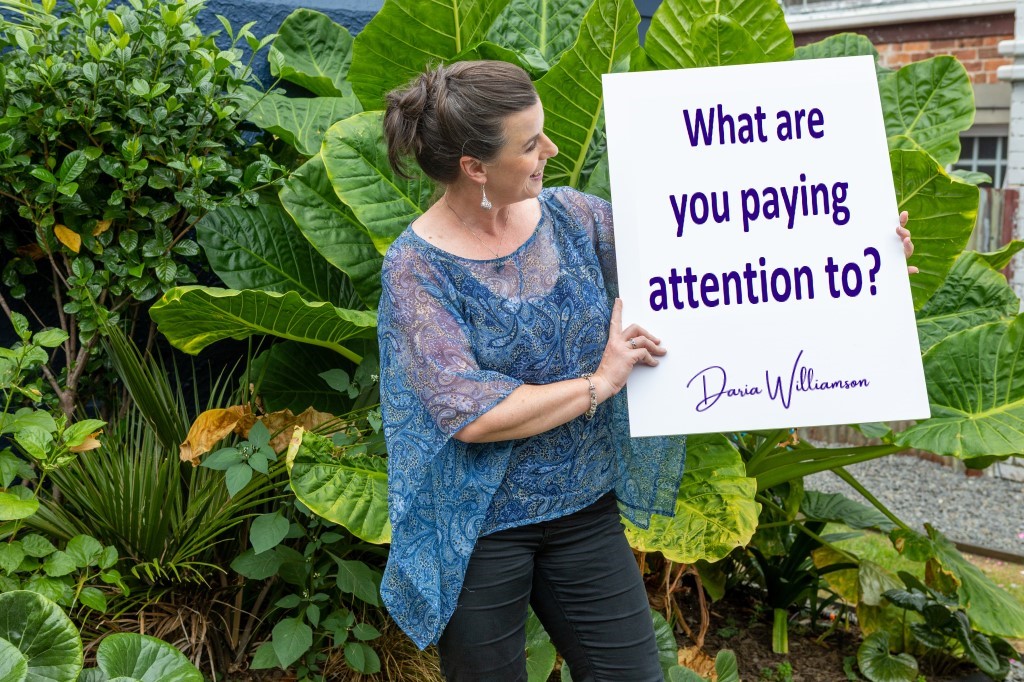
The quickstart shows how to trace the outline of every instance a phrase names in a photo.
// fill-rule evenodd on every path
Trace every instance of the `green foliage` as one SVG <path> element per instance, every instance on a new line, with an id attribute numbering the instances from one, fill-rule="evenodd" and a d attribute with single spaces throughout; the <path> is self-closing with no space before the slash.
<path id="1" fill-rule="evenodd" d="M 1003 276 L 980 253 L 966 252 L 958 257 L 944 282 L 917 313 L 917 326 L 922 352 L 928 351 L 934 344 L 959 331 L 1014 317 L 1020 309 L 1020 301 Z"/>
<path id="2" fill-rule="evenodd" d="M 547 682 L 554 668 L 557 657 L 557 652 L 548 635 L 533 610 L 529 608 L 529 614 L 526 625 L 526 659 L 528 682 Z"/>
<path id="3" fill-rule="evenodd" d="M 250 210 L 234 207 L 225 207 L 207 215 L 197 225 L 197 238 L 215 271 L 229 288 L 253 288 L 281 293 L 295 291 L 307 300 L 340 302 L 347 299 L 344 276 L 319 257 L 282 208 L 272 204 L 263 204 Z"/>
<path id="4" fill-rule="evenodd" d="M 212 343 L 229 338 L 243 340 L 255 334 L 273 334 L 282 338 L 310 343 L 334 350 L 343 356 L 357 362 L 362 358 L 344 345 L 349 339 L 370 338 L 375 333 L 376 315 L 369 312 L 337 308 L 327 302 L 307 302 L 294 292 L 278 293 L 247 289 L 241 291 L 193 286 L 176 288 L 167 294 L 151 308 L 150 314 L 171 343 L 186 352 L 196 353 Z"/>
<path id="5" fill-rule="evenodd" d="M 83 670 L 83 645 L 77 629 L 57 604 L 38 594 L 26 591 L 15 591 L 0 595 L 0 676 L 7 682 L 67 682 L 73 680 L 84 680 L 90 682 L 114 682 L 118 680 L 134 680 L 138 682 L 202 682 L 203 676 L 184 656 L 171 645 L 153 637 L 132 633 L 111 634 L 101 642 L 96 652 L 97 668 Z"/>
<path id="6" fill-rule="evenodd" d="M 653 62 L 662 69 L 756 63 L 787 60 L 793 55 L 793 36 L 786 24 L 781 5 L 764 2 L 745 2 L 741 0 L 722 2 L 678 0 L 665 0 L 654 13 L 647 36 L 645 49 Z"/>
<path id="7" fill-rule="evenodd" d="M 908 211 L 911 217 L 907 227 L 914 233 L 915 253 L 909 262 L 921 270 L 910 280 L 915 309 L 920 308 L 939 287 L 967 243 L 976 221 L 978 204 L 978 191 L 975 186 L 948 175 L 940 164 L 923 151 L 891 150 L 890 157 L 899 211 Z"/>
<path id="8" fill-rule="evenodd" d="M 857 658 L 859 669 L 872 682 L 914 682 L 918 675 L 918 666 L 913 657 L 904 653 L 894 655 L 890 653 L 890 639 L 888 633 L 882 632 L 876 632 L 866 637 L 858 649 Z"/>
<path id="9" fill-rule="evenodd" d="M 107 636 L 101 642 L 96 652 L 97 668 L 85 671 L 95 682 L 105 682 L 123 678 L 144 682 L 203 682 L 203 676 L 182 653 L 169 644 L 153 637 L 132 633 L 119 633 Z"/>
<path id="10" fill-rule="evenodd" d="M 293 387 L 315 386 L 306 402 L 322 401 L 322 384 L 309 378 L 298 344 L 313 344 L 338 354 L 346 377 L 364 358 L 371 358 L 381 259 L 391 241 L 430 204 L 435 187 L 421 175 L 400 179 L 388 167 L 380 125 L 383 94 L 419 73 L 428 63 L 486 56 L 522 63 L 533 76 L 545 107 L 547 131 L 561 150 L 548 164 L 548 181 L 609 195 L 604 141 L 600 76 L 609 72 L 858 55 L 878 56 L 866 38 L 847 34 L 796 50 L 777 2 L 663 2 L 651 23 L 646 51 L 638 46 L 636 9 L 629 0 L 553 3 L 548 0 L 484 0 L 437 6 L 410 14 L 409 0 L 389 0 L 349 48 L 347 34 L 318 14 L 302 9 L 287 20 L 272 51 L 273 73 L 322 97 L 321 104 L 272 96 L 250 118 L 307 159 L 284 184 L 278 196 L 289 222 L 272 201 L 264 209 L 238 208 L 208 218 L 214 268 L 236 291 L 182 288 L 169 292 L 153 311 L 161 329 L 175 345 L 192 353 L 219 339 L 265 334 L 291 340 L 260 359 L 260 373 L 293 410 L 302 408 L 301 390 L 288 388 L 288 372 L 294 372 Z M 775 634 L 781 644 L 790 608 L 819 609 L 821 580 L 855 603 L 865 622 L 880 632 L 889 613 L 881 596 L 893 580 L 882 569 L 833 548 L 820 532 L 828 520 L 842 520 L 853 527 L 904 528 L 884 507 L 875 512 L 842 498 L 804 494 L 800 480 L 805 475 L 891 454 L 911 445 L 938 450 L 951 433 L 972 446 L 963 456 L 975 457 L 991 443 L 977 436 L 987 430 L 1024 451 L 1024 429 L 1012 421 L 1000 427 L 988 411 L 968 415 L 946 398 L 951 371 L 1001 349 L 1000 368 L 1013 359 L 992 325 L 1010 330 L 1014 300 L 995 271 L 1010 253 L 961 257 L 977 215 L 978 193 L 972 182 L 943 170 L 957 156 L 956 136 L 970 121 L 967 76 L 954 61 L 941 58 L 893 72 L 876 66 L 898 205 L 910 212 L 916 250 L 911 262 L 922 270 L 910 282 L 920 327 L 934 417 L 901 434 L 878 430 L 882 444 L 863 448 L 819 449 L 800 442 L 787 430 L 734 436 L 735 447 L 719 435 L 691 439 L 687 471 L 673 520 L 654 518 L 650 531 L 629 530 L 634 546 L 686 563 L 730 557 L 706 571 L 746 571 L 768 589 L 770 606 L 780 614 Z M 385 468 L 377 429 L 366 422 L 352 428 L 339 444 L 307 432 L 293 442 L 289 458 L 291 485 L 300 503 L 371 542 L 386 541 Z M 275 509 L 267 509 L 258 534 L 260 552 L 250 549 L 235 561 L 236 569 L 253 578 L 277 575 L 291 563 L 288 539 L 270 548 L 283 527 Z M 274 665 L 291 655 L 305 656 L 317 646 L 318 625 L 292 610 L 276 644 L 272 639 L 257 651 L 256 661 Z M 337 563 L 327 569 L 341 589 L 369 603 L 373 590 L 369 564 Z M 999 395 L 998 414 L 1012 413 L 1015 389 L 998 378 L 982 380 L 979 366 L 978 395 Z M 334 123 L 316 145 L 323 124 L 341 111 L 327 98 L 345 98 L 350 85 L 366 109 Z M 960 599 L 980 588 L 950 554 L 943 566 L 960 576 Z M 338 277 L 344 302 L 323 297 L 324 271 Z M 277 265 L 275 285 L 295 291 L 277 295 L 253 290 L 267 287 L 265 264 Z M 985 587 L 981 606 L 966 607 L 972 622 L 999 602 Z M 274 253 L 283 243 L 302 255 L 302 264 L 285 262 Z M 341 415 L 349 405 L 335 404 L 331 411 Z M 750 553 L 736 549 L 750 541 Z"/>
<path id="11" fill-rule="evenodd" d="M 933 417 L 910 428 L 897 436 L 897 442 L 907 447 L 916 447 L 940 454 L 969 458 L 987 455 L 1009 455 L 1019 451 L 1018 442 L 1024 429 L 1021 419 L 1024 414 L 1024 387 L 1013 367 L 1021 351 L 1020 337 L 1024 330 L 1024 317 L 1017 316 L 964 330 L 933 345 L 924 355 L 925 375 L 936 379 L 927 383 Z M 951 372 L 956 372 L 955 381 L 951 377 Z"/>
<path id="12" fill-rule="evenodd" d="M 216 205 L 228 202 L 256 203 L 259 187 L 270 179 L 276 165 L 243 140 L 238 125 L 243 119 L 241 88 L 254 77 L 237 44 L 244 39 L 253 50 L 262 47 L 247 28 L 231 36 L 231 46 L 222 50 L 194 24 L 203 2 L 147 0 L 111 4 L 104 0 L 32 3 L 27 0 L 4 0 L 5 17 L 0 20 L 0 193 L 5 199 L 1 206 L 0 249 L 5 250 L 2 282 L 13 298 L 23 298 L 31 278 L 56 287 L 52 294 L 67 337 L 61 345 L 65 362 L 54 362 L 54 375 L 64 368 L 68 378 L 58 396 L 65 415 L 73 413 L 80 381 L 101 381 L 90 373 L 103 366 L 94 359 L 97 330 L 112 309 L 113 321 L 126 314 L 133 319 L 139 305 L 176 285 L 196 282 L 199 248 L 188 236 L 196 219 Z"/>
<path id="13" fill-rule="evenodd" d="M 313 673 L 320 669 L 319 652 L 330 647 L 343 648 L 345 660 L 351 669 L 364 674 L 380 672 L 379 656 L 369 643 L 381 636 L 377 628 L 357 615 L 365 605 L 379 607 L 380 571 L 356 556 L 362 546 L 341 529 L 311 513 L 296 501 L 286 501 L 274 512 L 257 517 L 250 528 L 251 548 L 232 562 L 232 568 L 247 579 L 262 580 L 277 576 L 281 585 L 269 614 L 275 614 L 269 640 L 256 647 L 251 668 L 262 669 L 297 665 Z"/>
<path id="14" fill-rule="evenodd" d="M 281 203 L 314 249 L 329 263 L 347 275 L 365 308 L 376 309 L 381 290 L 380 273 L 383 257 L 377 250 L 371 237 L 360 221 L 336 193 L 327 172 L 322 155 L 317 155 L 307 161 L 286 180 L 280 194 Z"/>
<path id="15" fill-rule="evenodd" d="M 196 282 L 186 263 L 199 252 L 195 243 L 185 239 L 190 215 L 200 215 L 218 203 L 240 196 L 252 204 L 271 164 L 265 159 L 246 169 L 239 158 L 246 146 L 237 127 L 243 116 L 239 99 L 240 88 L 254 78 L 237 45 L 240 40 L 254 41 L 247 29 L 236 35 L 227 49 L 219 49 L 211 36 L 203 36 L 194 21 L 203 3 L 140 0 L 108 9 L 102 0 L 72 0 L 68 11 L 56 11 L 52 4 L 32 7 L 25 1 L 7 0 L 8 19 L 0 24 L 3 78 L 0 82 L 0 134 L 6 142 L 0 153 L 0 188 L 21 220 L 5 220 L 12 249 L 34 244 L 45 253 L 65 254 L 69 266 L 59 273 L 69 279 L 65 311 L 80 318 L 79 330 L 90 337 L 97 329 L 88 301 L 109 295 L 112 303 L 126 299 L 149 300 L 173 285 Z M 17 254 L 4 267 L 4 280 L 16 298 L 25 293 L 22 276 L 36 270 L 31 261 Z"/>
<path id="16" fill-rule="evenodd" d="M 925 151 L 943 167 L 958 161 L 960 153 L 960 133 L 972 126 L 974 118 L 973 90 L 965 69 L 953 56 L 941 56 L 910 64 L 879 79 L 879 91 L 884 110 L 888 112 L 885 120 L 889 148 Z"/>
<path id="17" fill-rule="evenodd" d="M 375 430 L 364 418 L 328 439 L 307 432 L 298 434 L 289 450 L 288 457 L 291 485 L 296 497 L 317 514 L 343 526 L 356 536 L 370 543 L 390 543 L 391 528 L 387 512 L 387 463 L 384 457 L 384 440 L 378 424 Z"/>
<path id="18" fill-rule="evenodd" d="M 466 0 L 459 2 L 423 4 L 412 0 L 388 0 L 354 40 L 349 78 L 354 91 L 367 109 L 381 109 L 385 93 L 411 80 L 428 62 L 450 60 L 464 50 L 485 39 L 490 26 L 510 0 Z"/>
<path id="19" fill-rule="evenodd" d="M 353 92 L 347 78 L 348 70 L 351 60 L 352 37 L 345 28 L 333 22 L 324 14 L 307 9 L 297 9 L 288 16 L 281 26 L 268 56 L 272 75 L 294 83 L 321 97 L 342 97 Z"/>
<path id="20" fill-rule="evenodd" d="M 739 452 L 723 435 L 694 435 L 687 441 L 687 465 L 677 498 L 674 517 L 654 516 L 648 529 L 640 529 L 626 521 L 626 532 L 632 546 L 642 551 L 660 551 L 667 559 L 680 563 L 693 563 L 700 559 L 715 561 L 724 557 L 736 547 L 747 545 L 757 525 L 759 506 L 754 500 L 756 481 L 745 476 L 743 462 Z"/>
<path id="21" fill-rule="evenodd" d="M 985 673 L 995 679 L 1005 679 L 1009 671 L 1009 660 L 1019 656 L 1009 643 L 997 636 L 988 635 L 976 630 L 965 612 L 957 603 L 955 595 L 948 595 L 928 586 L 912 575 L 901 572 L 900 577 L 906 588 L 889 590 L 884 593 L 886 599 L 899 608 L 917 613 L 921 616 L 920 622 L 911 624 L 909 629 L 915 639 L 927 649 L 959 653 Z"/>
<path id="22" fill-rule="evenodd" d="M 641 19 L 634 3 L 629 0 L 596 0 L 584 16 L 578 38 L 571 48 L 562 55 L 558 63 L 535 84 L 544 107 L 546 133 L 559 148 L 559 155 L 548 159 L 545 169 L 546 180 L 555 185 L 581 186 L 588 176 L 589 170 L 604 153 L 602 74 L 628 70 L 630 55 L 640 48 L 637 29 Z"/>
<path id="23" fill-rule="evenodd" d="M 37 682 L 66 682 L 77 678 L 83 667 L 83 649 L 81 640 L 74 625 L 57 604 L 37 593 L 26 591 L 12 591 L 0 594 L 0 642 L 6 642 L 16 648 L 24 658 L 23 676 L 19 679 Z"/>
<path id="24" fill-rule="evenodd" d="M 590 0 L 512 0 L 492 24 L 487 35 L 488 40 L 501 45 L 534 61 L 542 60 L 546 68 L 557 63 L 561 55 L 573 45 L 579 32 L 584 13 L 591 4 Z"/>

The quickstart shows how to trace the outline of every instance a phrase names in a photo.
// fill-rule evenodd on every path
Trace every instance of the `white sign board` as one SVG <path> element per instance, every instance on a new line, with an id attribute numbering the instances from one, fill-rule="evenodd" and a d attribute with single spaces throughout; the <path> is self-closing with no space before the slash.
<path id="1" fill-rule="evenodd" d="M 873 61 L 867 56 L 765 64 L 604 75 L 605 110 L 620 295 L 624 302 L 623 322 L 636 322 L 661 338 L 668 352 L 657 367 L 635 369 L 627 386 L 632 437 L 926 418 L 929 410 L 905 258 L 896 231 L 898 216 Z"/>

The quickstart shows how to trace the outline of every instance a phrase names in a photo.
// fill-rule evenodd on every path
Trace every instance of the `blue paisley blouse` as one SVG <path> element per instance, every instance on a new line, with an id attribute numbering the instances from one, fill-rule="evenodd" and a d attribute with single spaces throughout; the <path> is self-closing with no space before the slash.
<path id="1" fill-rule="evenodd" d="M 393 540 L 380 592 L 391 615 L 420 648 L 437 641 L 455 608 L 476 538 L 496 531 L 563 516 L 584 508 L 614 487 L 623 514 L 645 528 L 651 513 L 672 515 L 686 452 L 683 439 L 630 438 L 623 393 L 600 405 L 591 421 L 581 417 L 533 437 L 496 443 L 468 444 L 451 437 L 525 383 L 544 384 L 578 377 L 597 368 L 606 343 L 612 302 L 616 293 L 611 207 L 607 202 L 569 188 L 545 189 L 540 196 L 541 218 L 531 237 L 517 251 L 497 260 L 472 260 L 444 252 L 407 229 L 391 244 L 383 266 L 379 324 L 382 409 L 389 460 L 389 511 Z"/>

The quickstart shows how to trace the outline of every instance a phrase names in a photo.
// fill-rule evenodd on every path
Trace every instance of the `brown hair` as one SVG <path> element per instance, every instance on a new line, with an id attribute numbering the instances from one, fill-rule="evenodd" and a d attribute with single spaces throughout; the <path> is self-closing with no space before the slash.
<path id="1" fill-rule="evenodd" d="M 488 163 L 496 157 L 505 143 L 503 124 L 506 117 L 524 110 L 538 102 L 538 96 L 529 75 L 517 65 L 499 61 L 466 61 L 429 69 L 405 86 L 388 93 L 384 127 L 390 165 L 399 175 L 409 178 L 404 160 L 413 155 L 421 169 L 434 180 L 447 185 L 458 178 L 460 157 L 467 155 Z"/>

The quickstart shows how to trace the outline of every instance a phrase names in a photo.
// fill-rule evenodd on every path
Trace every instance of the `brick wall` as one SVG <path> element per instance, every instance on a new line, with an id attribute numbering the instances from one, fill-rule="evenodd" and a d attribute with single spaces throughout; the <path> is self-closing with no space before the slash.
<path id="1" fill-rule="evenodd" d="M 890 68 L 898 68 L 908 63 L 922 60 L 941 55 L 953 55 L 964 65 L 975 85 L 997 83 L 996 71 L 999 66 L 1012 63 L 1012 59 L 999 56 L 997 46 L 1000 41 L 1013 39 L 1011 34 L 1004 36 L 978 36 L 949 39 L 927 40 L 876 44 L 882 64 Z"/>
<path id="2" fill-rule="evenodd" d="M 850 28 L 845 30 L 866 35 L 879 51 L 882 65 L 893 68 L 939 55 L 950 54 L 956 57 L 963 63 L 975 85 L 998 83 L 995 70 L 1001 65 L 1010 64 L 1012 60 L 999 56 L 997 48 L 999 41 L 1013 39 L 1013 14 L 1003 14 L 982 17 L 962 18 L 883 26 L 873 26 Z M 820 31 L 796 33 L 795 40 L 797 46 L 815 42 L 841 30 L 824 32 Z"/>

